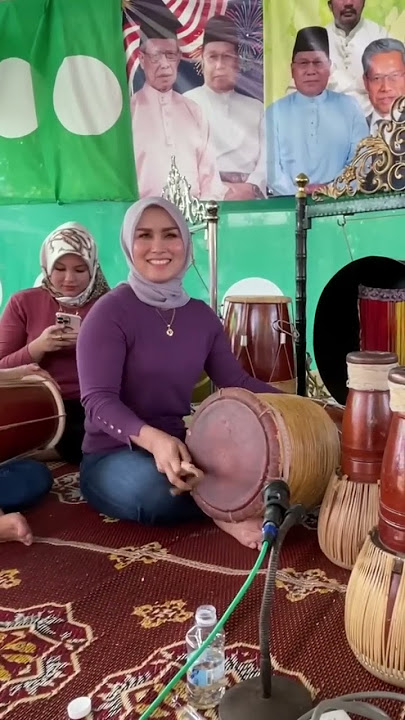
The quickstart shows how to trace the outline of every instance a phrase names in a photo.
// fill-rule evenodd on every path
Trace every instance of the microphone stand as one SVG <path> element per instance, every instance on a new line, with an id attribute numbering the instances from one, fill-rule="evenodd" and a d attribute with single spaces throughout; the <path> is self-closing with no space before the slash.
<path id="1" fill-rule="evenodd" d="M 305 517 L 306 513 L 302 505 L 289 506 L 290 495 L 288 484 L 281 480 L 272 482 L 264 489 L 265 514 L 263 526 L 263 538 L 269 542 L 271 550 L 267 571 L 260 613 L 259 627 L 260 649 L 260 675 L 236 685 L 226 692 L 219 706 L 219 720 L 249 720 L 252 716 L 256 720 L 297 720 L 312 708 L 312 697 L 302 683 L 285 676 L 273 675 L 271 662 L 270 647 L 271 616 L 275 587 L 275 583 L 279 557 L 283 542 L 288 531 Z"/>

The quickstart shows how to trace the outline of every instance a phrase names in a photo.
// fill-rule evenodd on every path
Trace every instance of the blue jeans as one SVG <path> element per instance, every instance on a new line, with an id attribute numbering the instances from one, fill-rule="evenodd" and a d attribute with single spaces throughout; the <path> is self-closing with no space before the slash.
<path id="1" fill-rule="evenodd" d="M 137 522 L 148 525 L 172 525 L 205 516 L 188 493 L 173 497 L 170 493 L 171 486 L 166 476 L 157 470 L 153 456 L 144 450 L 124 448 L 115 452 L 84 454 L 81 465 L 80 480 L 82 494 L 93 508 L 110 517 Z"/>
<path id="2" fill-rule="evenodd" d="M 35 504 L 40 500 L 50 491 L 53 481 L 52 475 L 48 467 L 40 463 L 30 459 L 16 460 L 8 462 L 0 466 L 0 508 L 5 512 L 21 511 Z"/>

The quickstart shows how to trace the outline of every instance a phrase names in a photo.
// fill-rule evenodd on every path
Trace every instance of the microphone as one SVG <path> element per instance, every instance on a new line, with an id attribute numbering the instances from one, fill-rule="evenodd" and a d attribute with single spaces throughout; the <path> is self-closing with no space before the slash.
<path id="1" fill-rule="evenodd" d="M 260 675 L 242 682 L 227 690 L 219 705 L 219 720 L 247 720 L 253 716 L 258 720 L 297 720 L 312 709 L 312 699 L 310 694 L 301 682 L 287 676 L 273 675 L 271 664 L 270 645 L 271 617 L 278 558 L 285 535 L 291 527 L 305 517 L 305 508 L 301 505 L 290 506 L 290 492 L 288 484 L 281 479 L 270 482 L 264 489 L 264 508 L 263 539 L 268 541 L 272 549 L 266 575 L 265 585 L 260 613 L 259 633 L 260 645 Z"/>
<path id="2" fill-rule="evenodd" d="M 264 489 L 264 513 L 263 532 L 265 540 L 272 540 L 276 535 L 284 519 L 286 514 L 290 507 L 290 490 L 288 484 L 282 479 L 270 482 Z"/>

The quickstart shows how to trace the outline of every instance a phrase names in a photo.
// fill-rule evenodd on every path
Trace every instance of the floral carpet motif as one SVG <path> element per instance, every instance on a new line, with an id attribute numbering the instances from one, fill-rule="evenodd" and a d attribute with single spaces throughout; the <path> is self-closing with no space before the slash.
<path id="1" fill-rule="evenodd" d="M 75 697 L 86 694 L 92 696 L 94 720 L 136 720 L 185 662 L 185 635 L 199 604 L 214 603 L 220 616 L 238 592 L 255 561 L 257 553 L 243 548 L 208 521 L 167 529 L 146 528 L 108 518 L 91 510 L 80 496 L 75 469 L 57 463 L 51 468 L 56 481 L 52 492 L 41 505 L 27 514 L 36 539 L 30 549 L 16 543 L 0 546 L 0 720 L 53 720 L 65 717 L 67 704 Z M 286 674 L 305 684 L 315 701 L 348 692 L 390 689 L 365 671 L 356 661 L 346 642 L 343 623 L 344 601 L 349 573 L 331 564 L 321 553 L 317 541 L 315 514 L 303 526 L 292 530 L 285 542 L 278 569 L 272 625 L 272 657 L 275 672 Z M 258 620 L 265 573 L 263 569 L 226 625 L 226 680 L 228 686 L 258 674 Z M 170 695 L 153 717 L 176 720 L 178 712 Z M 186 702 L 186 684 L 182 680 L 176 687 L 177 702 Z M 385 706 L 392 716 L 405 720 L 405 708 Z M 205 712 L 206 720 L 218 720 L 217 710 Z"/>
<path id="2" fill-rule="evenodd" d="M 45 604 L 16 610 L 0 606 L 0 719 L 23 704 L 54 694 L 72 680 L 80 671 L 79 655 L 93 640 L 91 627 L 74 621 L 71 605 Z"/>

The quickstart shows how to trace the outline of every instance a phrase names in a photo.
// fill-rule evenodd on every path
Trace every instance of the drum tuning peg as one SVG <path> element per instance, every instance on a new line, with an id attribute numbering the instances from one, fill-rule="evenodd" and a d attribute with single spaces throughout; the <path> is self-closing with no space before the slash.
<path id="1" fill-rule="evenodd" d="M 280 336 L 280 344 L 284 345 L 285 343 L 286 345 L 286 333 L 284 332 L 282 332 Z"/>

